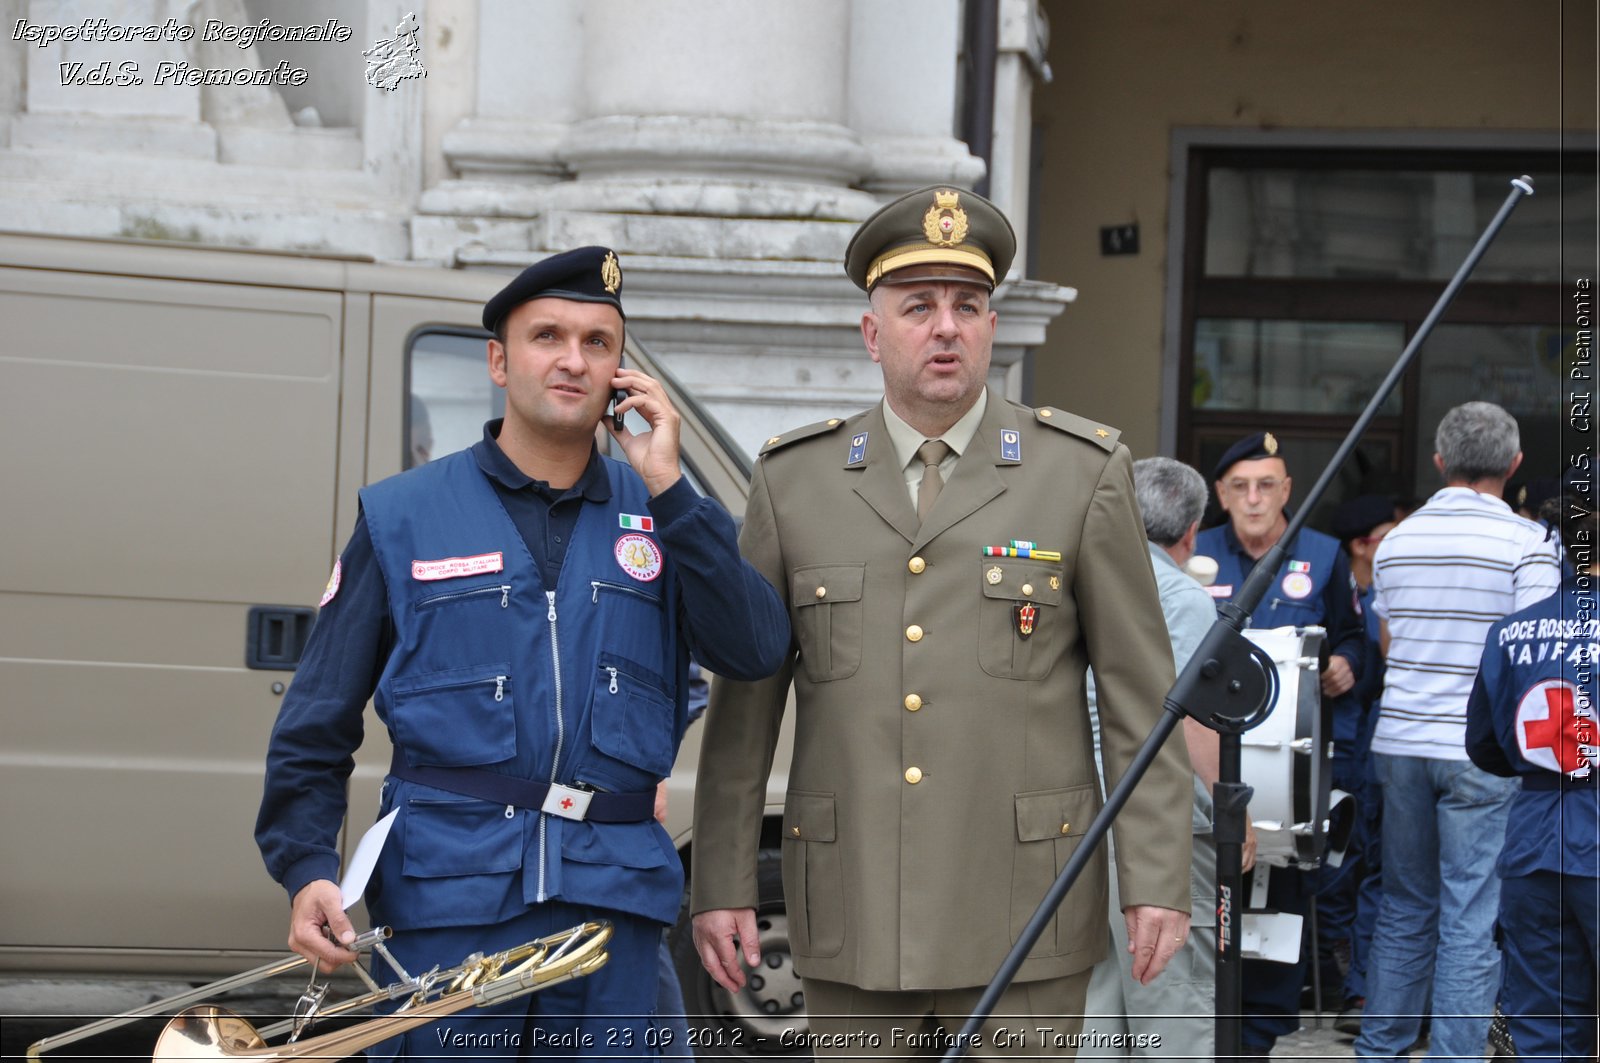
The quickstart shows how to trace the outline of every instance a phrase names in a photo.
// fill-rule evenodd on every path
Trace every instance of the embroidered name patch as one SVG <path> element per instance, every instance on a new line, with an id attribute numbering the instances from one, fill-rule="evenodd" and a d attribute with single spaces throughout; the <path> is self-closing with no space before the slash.
<path id="1" fill-rule="evenodd" d="M 503 552 L 497 552 L 435 560 L 413 560 L 411 569 L 414 580 L 431 581 L 457 578 L 503 571 Z"/>
<path id="2" fill-rule="evenodd" d="M 614 552 L 617 562 L 626 574 L 638 581 L 647 582 L 655 580 L 661 573 L 663 561 L 660 548 L 654 541 L 644 535 L 628 534 L 622 536 L 616 541 Z"/>
<path id="3" fill-rule="evenodd" d="M 1234 588 L 1232 584 L 1213 584 L 1204 588 L 1208 594 L 1214 598 L 1231 598 Z"/>

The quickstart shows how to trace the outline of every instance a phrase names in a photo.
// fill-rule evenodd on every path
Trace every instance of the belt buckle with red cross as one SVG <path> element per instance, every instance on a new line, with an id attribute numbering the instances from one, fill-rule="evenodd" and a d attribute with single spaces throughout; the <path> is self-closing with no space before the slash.
<path id="1" fill-rule="evenodd" d="M 591 791 L 577 789 L 553 783 L 541 807 L 541 811 L 567 819 L 581 821 L 585 819 L 590 802 L 593 795 Z"/>

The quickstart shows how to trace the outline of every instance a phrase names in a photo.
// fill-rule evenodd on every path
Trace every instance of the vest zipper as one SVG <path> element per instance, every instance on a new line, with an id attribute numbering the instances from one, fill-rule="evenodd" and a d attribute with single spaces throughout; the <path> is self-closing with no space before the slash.
<path id="1" fill-rule="evenodd" d="M 592 593 L 591 601 L 597 604 L 599 591 L 603 589 L 637 597 L 648 601 L 656 605 L 661 605 L 660 600 L 655 596 L 639 589 L 607 581 L 591 580 Z"/>
<path id="2" fill-rule="evenodd" d="M 547 619 L 550 627 L 550 638 L 555 690 L 555 709 L 557 737 L 549 782 L 556 783 L 564 744 L 563 692 L 562 685 L 555 591 L 546 591 L 548 603 Z M 546 901 L 547 847 L 546 842 L 547 816 L 541 815 L 539 821 L 539 840 L 540 858 L 537 898 L 540 902 Z"/>
<path id="3" fill-rule="evenodd" d="M 508 608 L 511 586 L 506 584 L 474 588 L 432 596 L 418 601 L 416 605 L 416 609 L 422 609 L 453 600 L 489 594 L 498 592 L 501 596 L 501 608 Z"/>

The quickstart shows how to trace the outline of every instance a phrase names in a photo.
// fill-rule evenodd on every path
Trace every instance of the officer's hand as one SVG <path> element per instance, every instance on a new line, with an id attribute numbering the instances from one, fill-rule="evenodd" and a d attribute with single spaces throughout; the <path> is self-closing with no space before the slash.
<path id="1" fill-rule="evenodd" d="M 319 972 L 326 974 L 357 959 L 357 953 L 339 946 L 335 941 L 346 943 L 353 941 L 357 935 L 342 907 L 342 898 L 338 885 L 328 880 L 315 880 L 301 889 L 293 898 L 288 943 L 291 950 L 316 963 Z M 324 927 L 332 935 L 332 941 L 324 931 Z"/>
<path id="2" fill-rule="evenodd" d="M 1132 906 L 1124 909 L 1130 952 L 1134 957 L 1131 976 L 1142 985 L 1147 985 L 1163 971 L 1173 956 L 1181 949 L 1188 935 L 1190 918 L 1189 913 L 1155 906 Z"/>
<path id="3" fill-rule="evenodd" d="M 1329 665 L 1321 672 L 1321 689 L 1324 696 L 1336 697 L 1349 691 L 1355 684 L 1353 672 L 1347 659 L 1339 654 L 1331 654 L 1329 660 Z"/>
<path id="4" fill-rule="evenodd" d="M 680 479 L 679 450 L 680 416 L 667 398 L 664 387 L 657 381 L 635 370 L 626 367 L 618 369 L 610 384 L 613 389 L 627 389 L 630 396 L 615 406 L 618 412 L 638 411 L 651 425 L 651 431 L 638 436 L 625 426 L 621 431 L 612 428 L 609 416 L 601 421 L 616 439 L 632 466 L 644 481 L 653 498 L 665 491 Z"/>
<path id="5" fill-rule="evenodd" d="M 760 948 L 754 908 L 710 910 L 693 915 L 693 938 L 697 952 L 707 973 L 720 985 L 731 992 L 739 992 L 745 984 L 745 973 L 738 960 L 734 939 L 743 947 L 745 966 L 756 968 L 760 961 Z"/>
<path id="6" fill-rule="evenodd" d="M 1249 872 L 1255 863 L 1258 841 L 1254 826 L 1247 817 L 1245 823 L 1245 834 L 1241 849 L 1241 872 Z"/>

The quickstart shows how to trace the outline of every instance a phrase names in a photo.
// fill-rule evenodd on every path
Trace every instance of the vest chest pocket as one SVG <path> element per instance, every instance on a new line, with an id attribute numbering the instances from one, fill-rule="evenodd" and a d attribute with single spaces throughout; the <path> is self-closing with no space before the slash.
<path id="1" fill-rule="evenodd" d="M 1066 624 L 1060 615 L 1064 578 L 1060 563 L 1015 559 L 984 558 L 979 567 L 980 606 L 978 651 L 981 668 L 989 675 L 999 678 L 1038 680 L 1048 676 L 1064 644 Z"/>
<path id="2" fill-rule="evenodd" d="M 501 662 L 401 677 L 391 680 L 391 721 L 395 736 L 412 764 L 451 767 L 493 764 L 512 758 L 516 751 L 516 725 L 509 663 Z"/>
<path id="3" fill-rule="evenodd" d="M 593 744 L 598 751 L 648 776 L 648 780 L 623 778 L 603 780 L 627 789 L 641 789 L 670 773 L 675 752 L 674 730 L 676 719 L 675 705 L 663 679 L 651 670 L 620 656 L 602 653 L 598 659 L 598 673 L 592 701 L 591 731 Z"/>
<path id="4" fill-rule="evenodd" d="M 808 566 L 796 569 L 792 576 L 791 602 L 796 614 L 796 633 L 800 648 L 800 659 L 808 678 L 814 682 L 835 681 L 851 677 L 859 667 L 862 653 L 864 564 Z"/>

